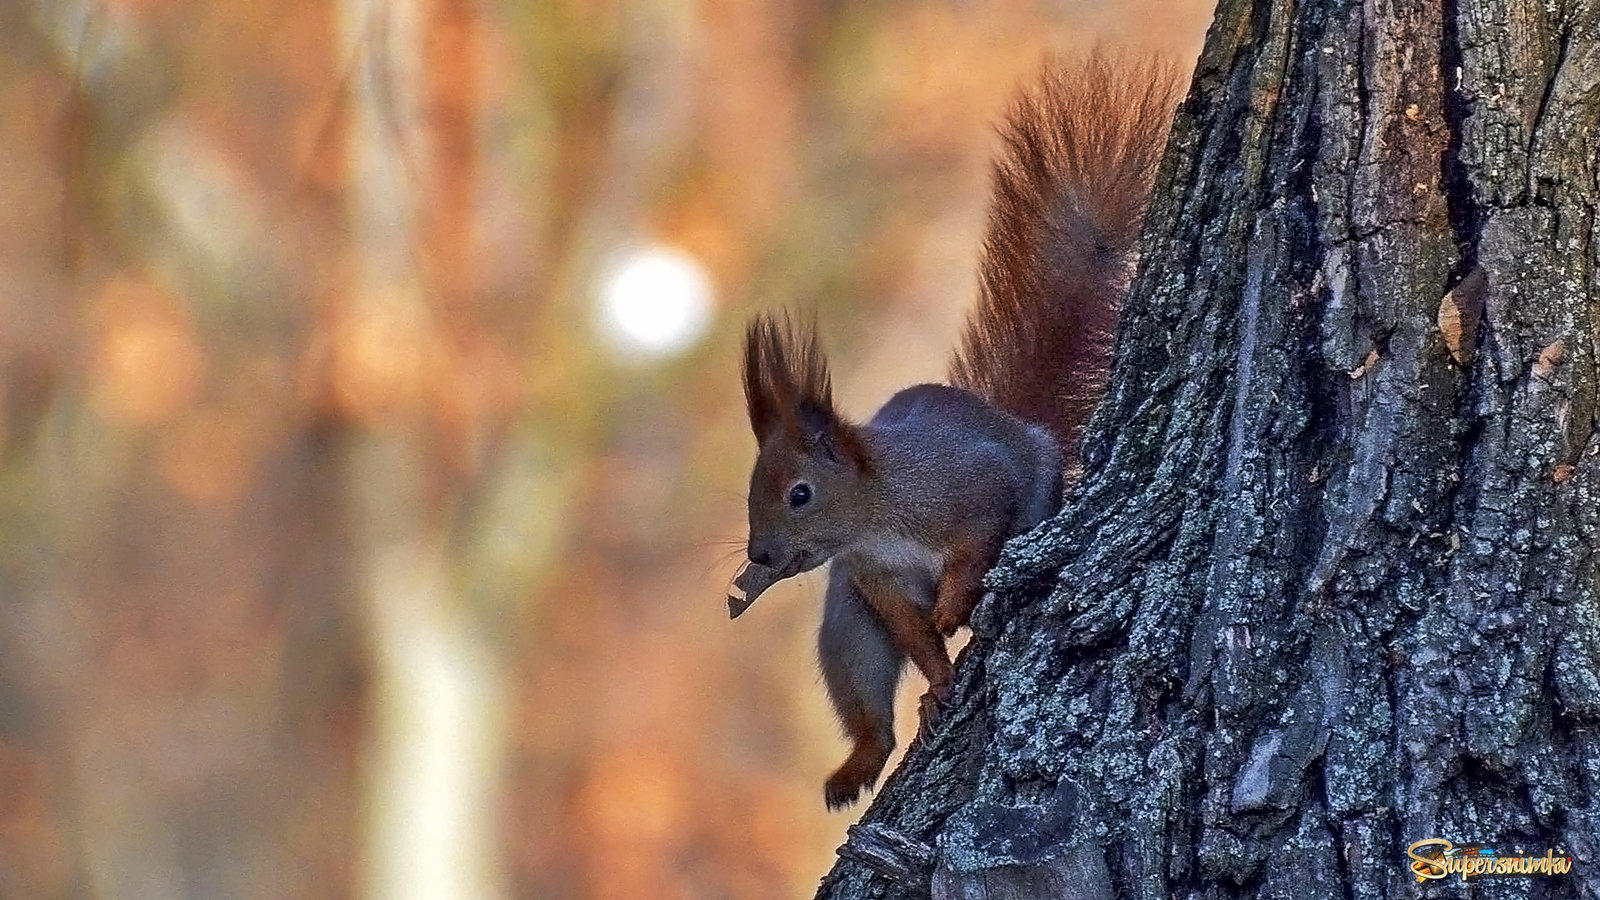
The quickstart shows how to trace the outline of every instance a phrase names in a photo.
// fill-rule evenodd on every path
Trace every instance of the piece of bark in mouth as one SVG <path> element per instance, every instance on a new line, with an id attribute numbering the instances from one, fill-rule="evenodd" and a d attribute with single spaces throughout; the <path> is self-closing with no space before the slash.
<path id="1" fill-rule="evenodd" d="M 781 579 L 779 571 L 747 560 L 735 577 L 729 588 L 728 595 L 728 604 L 730 619 L 736 618 L 743 612 L 768 588 Z"/>

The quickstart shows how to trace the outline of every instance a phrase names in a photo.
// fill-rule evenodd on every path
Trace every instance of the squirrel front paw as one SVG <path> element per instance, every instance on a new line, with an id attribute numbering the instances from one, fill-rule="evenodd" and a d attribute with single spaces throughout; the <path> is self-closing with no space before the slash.
<path id="1" fill-rule="evenodd" d="M 858 773 L 841 768 L 828 778 L 824 787 L 824 799 L 828 810 L 835 811 L 851 805 L 856 801 L 866 784 Z"/>
<path id="2" fill-rule="evenodd" d="M 942 717 L 942 709 L 948 699 L 951 685 L 947 682 L 939 685 L 930 685 L 929 690 L 921 698 L 919 702 L 920 723 L 918 733 L 920 738 L 927 740 L 937 726 Z"/>

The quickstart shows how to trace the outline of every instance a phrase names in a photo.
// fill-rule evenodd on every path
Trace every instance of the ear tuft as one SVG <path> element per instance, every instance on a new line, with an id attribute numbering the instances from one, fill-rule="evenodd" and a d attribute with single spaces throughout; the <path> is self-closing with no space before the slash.
<path id="1" fill-rule="evenodd" d="M 820 453 L 869 475 L 874 466 L 859 428 L 838 415 L 833 406 L 830 372 L 817 335 L 815 321 L 797 326 L 785 312 L 781 320 L 769 314 L 758 315 L 749 324 L 745 337 L 742 372 L 751 427 L 760 445 L 776 435 L 784 435 L 810 452 Z"/>
<path id="2" fill-rule="evenodd" d="M 782 405 L 778 393 L 780 388 L 766 376 L 765 356 L 764 350 L 768 341 L 767 333 L 773 324 L 765 317 L 761 316 L 752 320 L 747 328 L 744 343 L 742 363 L 742 378 L 748 413 L 754 435 L 759 443 L 764 443 L 777 423 L 778 408 Z"/>
<path id="3" fill-rule="evenodd" d="M 802 419 L 803 413 L 834 419 L 830 374 L 817 335 L 814 321 L 804 326 L 796 326 L 785 312 L 781 320 L 769 314 L 758 315 L 750 322 L 745 335 L 742 374 L 751 426 L 759 443 L 781 430 L 796 438 L 803 438 L 807 429 Z"/>

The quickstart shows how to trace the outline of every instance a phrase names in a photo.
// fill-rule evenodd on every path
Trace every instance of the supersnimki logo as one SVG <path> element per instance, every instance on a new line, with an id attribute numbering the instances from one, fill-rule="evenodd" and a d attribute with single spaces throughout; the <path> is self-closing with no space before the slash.
<path id="1" fill-rule="evenodd" d="M 1457 876 L 1463 881 L 1471 879 L 1555 876 L 1566 875 L 1572 870 L 1572 857 L 1548 850 L 1541 856 L 1522 855 L 1483 844 L 1456 845 L 1449 840 L 1433 838 L 1416 841 L 1407 848 L 1407 855 L 1412 861 L 1408 867 L 1419 883 Z"/>

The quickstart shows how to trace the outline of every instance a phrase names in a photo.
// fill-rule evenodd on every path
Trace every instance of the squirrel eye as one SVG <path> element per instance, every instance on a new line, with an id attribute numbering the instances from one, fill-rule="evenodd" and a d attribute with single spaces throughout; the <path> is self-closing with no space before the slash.
<path id="1" fill-rule="evenodd" d="M 804 505 L 809 502 L 812 496 L 812 490 L 808 483 L 803 482 L 799 482 L 790 489 L 788 496 L 788 502 L 791 507 L 799 507 Z"/>

